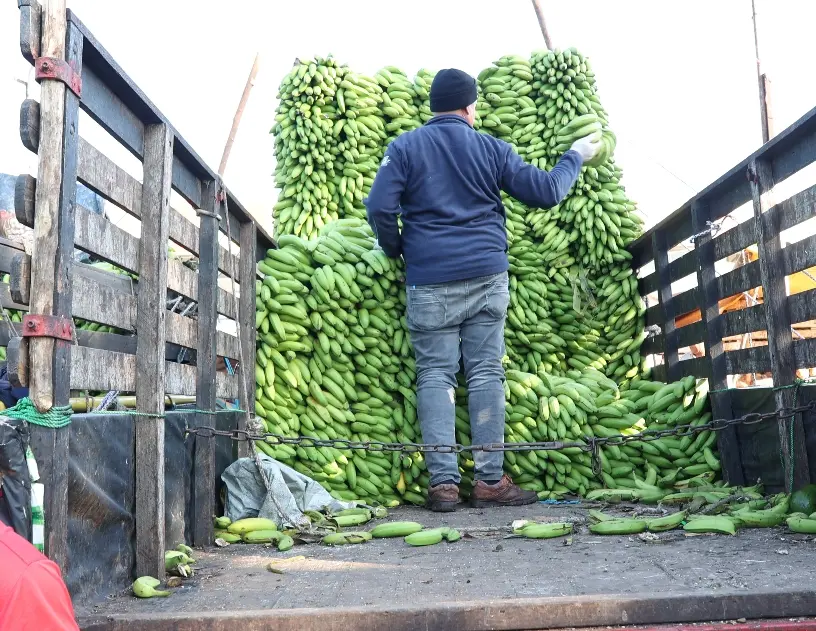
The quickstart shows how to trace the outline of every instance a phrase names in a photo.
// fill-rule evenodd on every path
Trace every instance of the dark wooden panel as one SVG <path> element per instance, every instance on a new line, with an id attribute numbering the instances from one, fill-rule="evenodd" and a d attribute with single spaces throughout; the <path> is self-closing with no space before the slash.
<path id="1" fill-rule="evenodd" d="M 714 260 L 715 262 L 732 255 L 756 243 L 755 226 L 751 219 L 741 223 L 711 240 L 714 245 Z"/>
<path id="2" fill-rule="evenodd" d="M 674 305 L 674 311 L 676 317 L 699 309 L 700 305 L 699 288 L 695 287 L 673 297 Z"/>
<path id="3" fill-rule="evenodd" d="M 662 364 L 652 367 L 651 379 L 657 381 L 666 381 L 666 376 L 665 365 Z"/>
<path id="4" fill-rule="evenodd" d="M 40 56 L 41 22 L 42 9 L 40 3 L 36 0 L 18 0 L 18 6 L 21 12 L 20 31 L 20 49 L 23 56 L 29 63 L 33 65 L 35 59 Z"/>
<path id="5" fill-rule="evenodd" d="M 686 376 L 693 375 L 698 378 L 706 378 L 710 377 L 710 365 L 706 357 L 695 357 L 678 362 L 678 377 L 681 378 Z"/>
<path id="6" fill-rule="evenodd" d="M 664 362 L 666 366 L 667 378 L 672 381 L 678 379 L 678 351 L 675 319 L 677 306 L 672 292 L 670 279 L 668 258 L 669 240 L 665 232 L 661 230 L 653 231 L 652 247 L 655 264 L 655 271 L 658 281 L 658 300 L 660 312 L 662 333 Z"/>
<path id="7" fill-rule="evenodd" d="M 238 429 L 245 429 L 249 415 L 254 414 L 255 404 L 254 373 L 254 358 L 256 339 L 254 286 L 256 274 L 256 231 L 253 223 L 247 222 L 242 225 L 239 241 L 241 254 L 239 276 L 240 286 L 245 289 L 239 294 L 239 332 L 242 355 L 237 377 L 248 381 L 244 385 L 245 390 L 240 393 L 241 407 L 248 412 L 238 418 Z M 238 441 L 237 457 L 247 457 L 251 456 L 252 444 L 248 441 Z"/>
<path id="8" fill-rule="evenodd" d="M 663 339 L 662 334 L 645 339 L 640 351 L 642 356 L 647 356 L 653 354 L 663 354 Z"/>
<path id="9" fill-rule="evenodd" d="M 669 279 L 672 283 L 685 278 L 690 275 L 696 274 L 697 268 L 697 257 L 695 251 L 691 250 L 680 257 L 669 263 Z"/>
<path id="10" fill-rule="evenodd" d="M 677 329 L 678 347 L 681 348 L 702 343 L 705 337 L 705 327 L 702 321 L 698 321 Z"/>
<path id="11" fill-rule="evenodd" d="M 737 268 L 717 278 L 718 292 L 717 290 L 718 299 L 727 298 L 754 288 L 761 285 L 760 268 L 757 260 Z"/>
<path id="12" fill-rule="evenodd" d="M 791 275 L 802 270 L 807 269 L 816 265 L 816 234 L 797 242 L 788 244 L 781 252 L 784 275 Z"/>
<path id="13" fill-rule="evenodd" d="M 79 98 L 60 82 L 46 81 L 41 86 L 41 99 L 38 180 L 44 184 L 36 194 L 33 251 L 37 253 L 31 264 L 31 313 L 70 318 L 72 297 L 71 264 L 73 256 L 74 208 L 76 200 L 76 183 Z M 32 449 L 36 455 L 45 492 L 44 512 L 47 516 L 45 531 L 45 550 L 49 557 L 64 569 L 68 560 L 68 513 L 67 509 L 69 438 L 68 430 L 36 427 L 32 433 Z M 29 396 L 39 411 L 44 412 L 55 406 L 68 405 L 70 396 L 69 369 L 71 358 L 71 342 L 50 338 L 31 338 L 28 345 L 29 367 Z M 76 28 L 65 22 L 64 4 L 46 3 L 43 9 L 41 51 L 42 56 L 64 59 L 77 73 L 82 73 L 83 40 Z"/>
<path id="14" fill-rule="evenodd" d="M 688 214 L 693 201 L 705 202 L 709 208 L 708 215 L 711 221 L 716 221 L 751 199 L 750 182 L 745 178 L 749 165 L 756 160 L 762 158 L 771 164 L 774 178 L 778 183 L 816 160 L 816 107 L 750 155 L 699 193 L 695 197 L 656 225 L 655 228 L 668 229 L 683 223 L 683 215 Z M 642 265 L 641 259 L 650 248 L 648 244 L 651 237 L 649 231 L 630 244 L 627 249 L 633 254 L 636 265 Z"/>
<path id="15" fill-rule="evenodd" d="M 750 175 L 765 312 L 769 356 L 774 385 L 778 387 L 793 384 L 796 378 L 796 367 L 797 359 L 794 352 L 787 301 L 784 264 L 786 260 L 795 265 L 798 261 L 796 254 L 802 248 L 782 249 L 780 233 L 780 212 L 767 212 L 773 205 L 773 191 L 775 182 L 770 159 L 758 159 L 750 164 Z M 780 445 L 785 467 L 785 478 L 789 483 L 788 493 L 807 484 L 810 477 L 804 429 L 801 418 L 779 418 Z M 793 389 L 776 389 L 774 393 L 777 409 L 793 406 Z M 805 245 L 802 241 L 794 246 Z"/>
<path id="16" fill-rule="evenodd" d="M 765 330 L 766 324 L 764 305 L 758 304 L 741 310 L 727 312 L 721 315 L 722 323 L 723 336 L 727 337 Z"/>
<path id="17" fill-rule="evenodd" d="M 137 339 L 136 368 L 139 378 L 136 383 L 136 410 L 152 416 L 137 416 L 134 421 L 136 532 L 136 571 L 139 576 L 149 575 L 160 579 L 164 578 L 164 524 L 165 520 L 164 499 L 164 420 L 156 416 L 164 412 L 165 357 L 167 278 L 167 244 L 169 236 L 169 222 L 173 141 L 173 135 L 168 126 L 161 123 L 146 126 L 144 133 L 144 156 L 140 214 L 142 218 L 139 253 L 140 284 L 137 299 L 136 326 L 139 333 Z"/>
<path id="18" fill-rule="evenodd" d="M 200 246 L 200 264 L 198 272 L 198 289 L 199 303 L 198 328 L 199 336 L 196 384 L 196 405 L 199 410 L 215 410 L 215 393 L 216 338 L 217 312 L 216 302 L 218 274 L 217 266 L 218 236 L 218 221 L 214 216 L 201 215 L 199 228 Z M 213 513 L 215 480 L 215 453 L 213 440 L 197 437 L 195 443 L 195 476 L 193 540 L 195 545 L 207 546 L 212 539 L 213 524 L 210 517 Z M 203 189 L 202 209 L 211 213 L 217 213 L 220 205 L 216 200 L 219 184 L 215 181 L 209 181 Z M 196 414 L 197 426 L 210 425 L 212 419 L 203 414 Z"/>
<path id="19" fill-rule="evenodd" d="M 767 373 L 772 369 L 767 346 L 759 346 L 725 352 L 727 373 L 732 374 Z"/>
<path id="20" fill-rule="evenodd" d="M 647 326 L 656 325 L 662 327 L 663 322 L 662 317 L 662 311 L 658 303 L 649 307 L 646 311 L 645 318 L 645 322 Z"/>
<path id="21" fill-rule="evenodd" d="M 696 241 L 696 253 L 698 257 L 698 287 L 700 299 L 701 324 L 706 353 L 705 357 L 711 394 L 712 414 L 717 418 L 733 418 L 732 402 L 727 379 L 727 364 L 722 340 L 724 323 L 719 307 L 718 286 L 714 264 L 717 259 L 716 244 L 710 233 L 703 233 L 703 229 L 710 220 L 709 208 L 704 202 L 694 201 L 691 208 L 694 230 L 701 234 Z M 730 484 L 739 485 L 744 484 L 745 477 L 738 436 L 735 428 L 731 427 L 720 432 L 717 441 L 724 477 Z"/>
<path id="22" fill-rule="evenodd" d="M 639 289 L 643 297 L 658 290 L 658 278 L 656 273 L 653 273 L 640 279 L 639 280 Z"/>
<path id="23" fill-rule="evenodd" d="M 791 321 L 794 324 L 816 319 L 816 289 L 812 289 L 788 297 L 788 305 Z"/>

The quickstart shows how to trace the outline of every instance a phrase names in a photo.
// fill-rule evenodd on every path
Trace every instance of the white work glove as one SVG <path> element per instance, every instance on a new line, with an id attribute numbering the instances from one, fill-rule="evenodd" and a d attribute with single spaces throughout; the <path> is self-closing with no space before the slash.
<path id="1" fill-rule="evenodd" d="M 577 152 L 581 155 L 583 162 L 587 162 L 590 160 L 597 154 L 601 147 L 600 138 L 601 140 L 601 135 L 600 131 L 575 141 L 571 147 L 571 150 Z"/>

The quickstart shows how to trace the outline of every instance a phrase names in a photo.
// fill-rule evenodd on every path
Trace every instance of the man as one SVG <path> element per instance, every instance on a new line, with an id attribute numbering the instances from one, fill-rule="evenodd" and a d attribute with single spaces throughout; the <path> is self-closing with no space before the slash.
<path id="1" fill-rule="evenodd" d="M 71 600 L 57 565 L 49 560 L 9 527 L 0 522 L 0 608 L 0 631 L 78 631 Z"/>
<path id="2" fill-rule="evenodd" d="M 476 83 L 468 74 L 452 68 L 439 71 L 431 86 L 430 107 L 435 116 L 422 127 L 399 137 L 389 145 L 366 201 L 368 220 L 383 250 L 389 257 L 404 257 L 407 273 L 407 321 L 416 357 L 418 412 L 424 442 L 447 445 L 455 442 L 455 387 L 461 354 L 469 395 L 469 414 L 473 444 L 502 443 L 504 436 L 505 404 L 503 386 L 504 324 L 509 301 L 507 243 L 501 190 L 530 206 L 548 208 L 560 202 L 575 182 L 583 162 L 592 158 L 600 147 L 596 138 L 578 140 L 549 173 L 527 164 L 504 141 L 474 131 Z M 531 504 L 537 500 L 536 494 L 517 487 L 503 472 L 503 452 L 476 452 L 472 505 L 478 507 Z M 456 454 L 430 452 L 425 455 L 430 477 L 428 508 L 441 512 L 452 512 L 458 502 L 460 477 Z"/>

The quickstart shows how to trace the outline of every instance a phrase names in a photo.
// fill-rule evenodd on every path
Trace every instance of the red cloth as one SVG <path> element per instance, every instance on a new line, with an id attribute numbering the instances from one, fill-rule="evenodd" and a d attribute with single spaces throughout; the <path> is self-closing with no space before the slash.
<path id="1" fill-rule="evenodd" d="M 43 555 L 32 545 L 0 522 L 0 631 L 78 631 L 70 596 L 62 579 L 59 567 Z"/>

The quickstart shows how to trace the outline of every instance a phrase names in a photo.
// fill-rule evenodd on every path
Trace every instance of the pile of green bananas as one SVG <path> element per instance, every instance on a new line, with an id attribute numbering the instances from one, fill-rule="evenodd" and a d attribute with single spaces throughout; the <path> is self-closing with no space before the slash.
<path id="1" fill-rule="evenodd" d="M 256 368 L 256 414 L 263 419 L 267 431 L 288 436 L 307 435 L 327 440 L 341 438 L 358 441 L 413 442 L 419 439 L 416 407 L 414 358 L 406 328 L 405 291 L 400 264 L 377 249 L 370 229 L 364 221 L 347 218 L 324 227 L 318 239 L 310 241 L 289 235 L 281 236 L 278 250 L 270 250 L 259 268 L 265 279 L 256 286 L 258 341 Z M 428 479 L 422 455 L 356 451 L 326 447 L 313 448 L 257 443 L 264 452 L 322 483 L 337 499 L 377 501 L 393 506 L 403 501 L 421 504 Z"/>
<path id="2" fill-rule="evenodd" d="M 282 82 L 276 121 L 276 181 L 281 191 L 274 213 L 281 249 L 270 251 L 258 268 L 265 277 L 256 289 L 258 334 L 256 412 L 271 433 L 407 443 L 421 439 L 416 417 L 415 370 L 406 326 L 400 265 L 376 249 L 362 205 L 388 141 L 430 119 L 428 99 L 433 73 L 421 69 L 412 80 L 396 67 L 387 66 L 368 79 L 327 58 L 297 64 Z M 641 221 L 620 182 L 621 171 L 614 162 L 615 139 L 600 101 L 590 62 L 576 50 L 535 52 L 531 57 L 505 56 L 478 75 L 477 127 L 511 144 L 527 162 L 549 169 L 574 140 L 589 133 L 599 135 L 603 150 L 585 167 L 564 202 L 551 210 L 536 209 L 503 195 L 509 248 L 511 301 L 506 325 L 507 441 L 559 439 L 576 440 L 586 435 L 633 433 L 679 421 L 706 422 L 705 396 L 693 380 L 670 385 L 659 403 L 652 399 L 664 385 L 650 383 L 639 353 L 644 339 L 645 309 L 625 246 L 640 234 Z M 702 433 L 696 439 L 611 445 L 603 450 L 603 476 L 595 478 L 586 451 L 508 453 L 505 466 L 514 479 L 543 498 L 592 493 L 606 487 L 649 495 L 673 482 L 716 475 L 718 468 L 712 433 Z M 421 454 L 394 454 L 260 443 L 265 452 L 319 481 L 338 499 L 422 503 L 428 478 Z M 456 396 L 456 436 L 459 443 L 470 443 L 466 391 L 461 385 Z M 473 456 L 463 453 L 460 464 L 465 495 L 473 484 Z"/>

